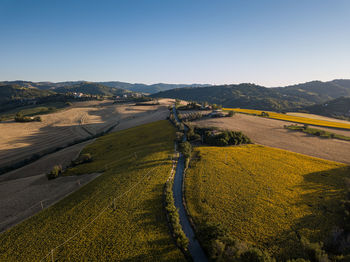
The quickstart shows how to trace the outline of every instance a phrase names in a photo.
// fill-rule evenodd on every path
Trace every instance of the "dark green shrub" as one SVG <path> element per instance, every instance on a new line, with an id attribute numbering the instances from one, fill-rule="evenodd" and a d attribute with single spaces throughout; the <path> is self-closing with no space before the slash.
<path id="1" fill-rule="evenodd" d="M 48 179 L 54 179 L 58 177 L 62 172 L 62 166 L 60 165 L 55 165 L 51 171 L 47 174 Z"/>
<path id="2" fill-rule="evenodd" d="M 260 250 L 261 249 L 254 248 L 250 248 L 249 250 L 245 252 L 240 255 L 240 261 L 245 262 L 265 262 L 274 261 L 267 253 Z"/>
<path id="3" fill-rule="evenodd" d="M 175 139 L 176 142 L 181 143 L 183 140 L 184 134 L 181 132 L 176 132 Z"/>
<path id="4" fill-rule="evenodd" d="M 80 165 L 81 164 L 88 163 L 93 161 L 93 159 L 90 153 L 85 153 L 87 154 L 83 154 L 79 156 L 76 160 L 72 161 L 72 166 Z"/>
<path id="5" fill-rule="evenodd" d="M 189 242 L 188 239 L 183 231 L 181 226 L 180 224 L 180 220 L 178 210 L 176 209 L 172 190 L 173 182 L 174 181 L 170 180 L 166 182 L 165 187 L 165 206 L 174 236 L 177 244 L 183 251 L 188 252 L 188 246 Z"/>
<path id="6" fill-rule="evenodd" d="M 189 141 L 193 141 L 200 140 L 201 138 L 201 136 L 195 132 L 195 128 L 194 130 L 193 126 L 189 125 L 188 124 L 187 137 Z"/>
<path id="7" fill-rule="evenodd" d="M 326 252 L 321 248 L 323 248 L 323 244 L 321 243 L 312 243 L 307 239 L 303 237 L 301 237 L 301 243 L 306 254 L 308 259 L 313 262 L 329 262 L 328 256 Z"/>
<path id="8" fill-rule="evenodd" d="M 231 110 L 232 111 L 229 111 L 227 116 L 230 117 L 234 116 L 235 114 L 235 112 Z"/>
<path id="9" fill-rule="evenodd" d="M 205 130 L 204 132 L 198 131 L 200 133 L 204 133 L 204 142 L 207 144 L 214 146 L 239 145 L 242 144 L 247 144 L 251 143 L 251 140 L 241 132 L 231 131 L 221 131 Z"/>
<path id="10" fill-rule="evenodd" d="M 186 141 L 187 142 L 183 142 L 179 144 L 179 151 L 183 154 L 185 158 L 189 158 L 191 156 L 192 148 L 191 144 L 190 143 Z"/>
<path id="11" fill-rule="evenodd" d="M 269 117 L 269 113 L 267 112 L 263 112 L 265 111 L 261 112 L 261 115 L 259 116 L 265 117 Z"/>

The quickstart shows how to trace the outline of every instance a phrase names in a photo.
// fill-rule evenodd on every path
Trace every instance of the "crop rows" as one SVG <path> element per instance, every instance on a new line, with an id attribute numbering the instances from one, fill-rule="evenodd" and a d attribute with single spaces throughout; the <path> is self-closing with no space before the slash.
<path id="1" fill-rule="evenodd" d="M 162 204 L 162 195 L 163 187 L 171 167 L 170 155 L 173 149 L 174 129 L 166 120 L 114 133 L 101 137 L 84 149 L 82 153 L 90 153 L 93 158 L 93 162 L 77 166 L 69 170 L 65 175 L 82 175 L 88 173 L 104 172 L 103 174 L 82 188 L 58 203 L 0 235 L 0 261 L 37 261 L 45 257 L 44 261 L 51 261 L 51 250 L 54 250 L 54 259 L 61 261 L 79 261 L 83 259 L 91 261 L 129 261 L 134 260 L 153 261 L 162 260 L 183 261 L 184 257 L 171 238 Z M 125 197 L 120 198 L 111 206 L 115 197 L 125 193 Z M 78 232 L 76 236 L 58 248 L 54 249 Z M 97 218 L 85 230 L 79 231 L 94 219 Z M 106 211 L 99 215 L 106 207 Z"/>
<path id="2" fill-rule="evenodd" d="M 187 172 L 185 182 L 187 206 L 196 224 L 200 226 L 207 222 L 220 223 L 228 232 L 232 238 L 252 244 L 276 257 L 278 261 L 285 261 L 289 258 L 295 258 L 304 256 L 298 237 L 303 236 L 313 242 L 325 241 L 333 228 L 342 224 L 342 210 L 340 202 L 344 197 L 344 178 L 348 175 L 349 169 L 347 165 L 311 157 L 282 150 L 255 145 L 240 146 L 220 148 L 216 147 L 202 147 L 196 148 L 194 154 L 195 158 L 191 162 L 191 167 Z"/>
<path id="3" fill-rule="evenodd" d="M 263 111 L 264 112 L 268 113 L 269 118 L 281 120 L 304 124 L 320 126 L 338 128 L 346 129 L 350 129 L 350 122 L 349 124 L 337 122 L 328 121 L 324 120 L 320 120 L 312 118 L 308 118 L 299 116 L 295 116 L 291 115 L 283 114 L 267 111 L 255 110 L 250 109 L 230 108 L 224 108 L 224 110 L 232 110 L 239 113 L 243 113 L 255 115 L 261 115 Z"/>

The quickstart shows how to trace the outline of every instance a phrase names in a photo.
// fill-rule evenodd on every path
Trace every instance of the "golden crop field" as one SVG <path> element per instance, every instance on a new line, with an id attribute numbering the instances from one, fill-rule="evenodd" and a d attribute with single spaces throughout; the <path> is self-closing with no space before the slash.
<path id="1" fill-rule="evenodd" d="M 302 250 L 298 236 L 304 236 L 312 242 L 324 241 L 334 226 L 341 224 L 342 219 L 341 212 L 340 200 L 344 198 L 344 177 L 349 175 L 350 168 L 343 164 L 311 157 L 283 150 L 256 145 L 247 145 L 231 147 L 197 147 L 193 154 L 196 159 L 191 160 L 191 166 L 187 172 L 185 180 L 185 194 L 189 211 L 197 225 L 204 224 L 206 219 L 214 223 L 222 223 L 223 227 L 228 229 L 230 235 L 238 240 L 247 242 L 257 247 L 267 251 L 279 261 L 284 261 L 288 258 L 302 256 Z"/>
<path id="2" fill-rule="evenodd" d="M 320 126 L 338 128 L 346 129 L 350 129 L 350 124 L 330 121 L 304 117 L 291 115 L 283 114 L 269 111 L 255 110 L 251 109 L 231 108 L 224 108 L 224 110 L 231 111 L 229 110 L 234 111 L 240 113 L 244 113 L 248 114 L 259 115 L 263 112 L 267 112 L 269 114 L 269 118 L 287 121 L 305 124 Z"/>
<path id="3" fill-rule="evenodd" d="M 0 235 L 0 261 L 38 261 L 48 255 L 43 261 L 52 261 L 50 252 L 53 248 L 54 261 L 184 261 L 184 256 L 176 246 L 169 232 L 165 212 L 162 205 L 163 193 L 163 188 L 171 169 L 171 162 L 169 157 L 173 152 L 173 142 L 175 131 L 168 121 L 159 121 L 103 136 L 84 149 L 82 153 L 90 153 L 93 158 L 93 162 L 72 168 L 66 175 L 82 175 L 87 173 L 104 172 L 103 174 L 82 188 L 51 207 Z M 111 205 L 115 197 L 115 206 Z"/>

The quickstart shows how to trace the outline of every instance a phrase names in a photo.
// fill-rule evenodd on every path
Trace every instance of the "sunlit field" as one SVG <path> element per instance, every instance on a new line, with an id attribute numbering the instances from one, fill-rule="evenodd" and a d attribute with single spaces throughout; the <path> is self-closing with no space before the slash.
<path id="1" fill-rule="evenodd" d="M 164 185 L 171 169 L 170 156 L 173 150 L 174 129 L 168 121 L 160 121 L 103 136 L 84 149 L 82 153 L 90 153 L 93 158 L 93 162 L 74 167 L 64 175 L 83 175 L 87 173 L 104 173 L 90 183 L 50 208 L 29 219 L 0 235 L 0 261 L 51 261 L 53 255 L 54 261 L 153 261 L 180 261 L 184 260 L 182 253 L 175 245 L 169 231 L 162 203 L 162 194 Z"/>
<path id="2" fill-rule="evenodd" d="M 255 115 L 261 115 L 262 112 L 266 112 L 270 115 L 267 117 L 274 119 L 282 120 L 299 123 L 312 125 L 328 127 L 347 129 L 350 129 L 350 122 L 349 124 L 345 123 L 335 122 L 317 119 L 291 115 L 278 113 L 267 111 L 249 109 L 233 108 L 225 108 L 223 109 L 229 111 L 231 110 L 239 113 L 243 113 Z"/>
<path id="3" fill-rule="evenodd" d="M 279 261 L 304 256 L 299 239 L 302 235 L 313 242 L 325 241 L 332 229 L 337 225 L 341 225 L 342 220 L 340 200 L 344 198 L 344 177 L 348 176 L 349 170 L 348 166 L 335 162 L 323 160 L 283 150 L 256 145 L 246 145 L 231 147 L 199 147 L 195 149 L 190 167 L 187 172 L 185 182 L 186 199 L 189 211 L 197 225 L 203 224 L 206 220 L 216 223 L 221 223 L 223 228 L 227 228 L 230 236 L 241 241 L 247 242 L 263 250 L 267 251 Z"/>

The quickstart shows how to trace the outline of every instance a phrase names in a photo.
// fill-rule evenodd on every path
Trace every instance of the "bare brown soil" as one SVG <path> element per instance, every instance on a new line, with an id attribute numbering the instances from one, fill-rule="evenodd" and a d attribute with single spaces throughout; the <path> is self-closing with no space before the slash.
<path id="1" fill-rule="evenodd" d="M 165 119 L 169 114 L 168 106 L 173 102 L 168 99 L 161 99 L 160 105 L 150 106 L 136 106 L 132 104 L 114 104 L 110 101 L 93 101 L 74 104 L 71 108 L 54 114 L 42 116 L 43 122 L 39 123 L 8 123 L 0 125 L 0 136 L 5 134 L 5 138 L 0 143 L 0 164 L 8 163 L 10 159 L 14 162 L 35 153 L 52 147 L 63 146 L 72 139 L 85 137 L 101 132 L 118 123 L 112 131 L 116 131 L 159 120 Z M 46 173 L 50 171 L 54 165 L 60 164 L 64 167 L 68 166 L 72 160 L 76 158 L 84 147 L 93 140 L 75 145 L 45 156 L 30 164 L 0 176 L 0 232 L 7 229 L 38 212 L 42 209 L 41 200 L 45 209 L 58 201 L 98 176 L 100 174 L 87 174 L 83 176 L 67 177 L 62 177 L 52 180 L 46 179 Z"/>
<path id="2" fill-rule="evenodd" d="M 2 182 L 0 185 L 0 232 L 5 230 L 27 218 L 40 211 L 50 206 L 95 178 L 101 174 L 89 174 L 82 176 L 76 176 L 62 177 L 52 180 L 48 180 L 45 174 L 40 174 L 34 176 Z"/>
<path id="3" fill-rule="evenodd" d="M 73 106 L 65 110 L 55 113 L 41 116 L 43 122 L 36 122 L 22 123 L 10 122 L 0 123 L 0 137 L 2 138 L 0 142 L 0 167 L 8 166 L 30 157 L 34 154 L 41 154 L 59 147 L 64 147 L 75 141 L 86 138 L 104 131 L 123 120 L 128 120 L 133 119 L 131 126 L 145 121 L 144 118 L 152 119 L 151 115 L 154 114 L 155 121 L 159 118 L 164 116 L 170 100 L 160 100 L 161 105 L 155 106 L 134 106 L 134 104 L 115 104 L 111 101 L 92 101 L 75 103 Z"/>
<path id="4" fill-rule="evenodd" d="M 203 127 L 215 127 L 237 131 L 241 131 L 252 139 L 254 143 L 283 149 L 299 153 L 321 158 L 350 164 L 350 142 L 334 139 L 322 138 L 306 134 L 285 129 L 284 126 L 289 122 L 242 114 L 236 114 L 232 117 L 205 119 L 193 122 L 196 125 Z"/>

